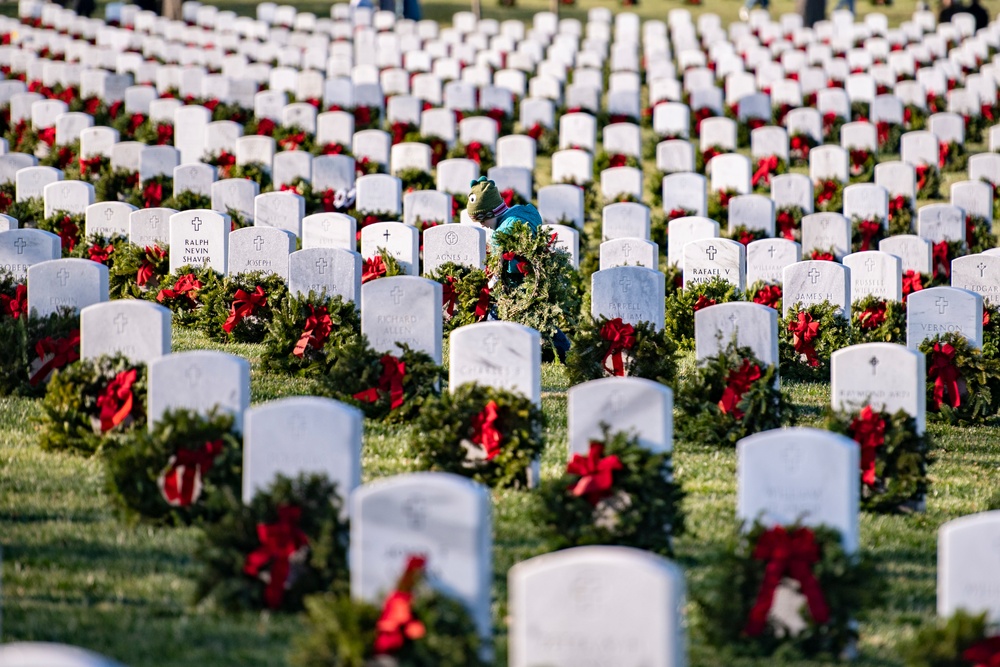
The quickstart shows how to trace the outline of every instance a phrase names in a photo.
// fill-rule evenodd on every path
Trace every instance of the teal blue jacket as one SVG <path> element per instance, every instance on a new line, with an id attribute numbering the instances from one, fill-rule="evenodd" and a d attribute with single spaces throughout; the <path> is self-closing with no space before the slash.
<path id="1" fill-rule="evenodd" d="M 518 222 L 523 222 L 529 227 L 533 234 L 538 232 L 543 224 L 543 221 L 537 208 L 532 205 L 531 204 L 515 206 L 510 208 L 498 218 L 496 230 L 497 233 L 510 233 L 514 225 Z"/>

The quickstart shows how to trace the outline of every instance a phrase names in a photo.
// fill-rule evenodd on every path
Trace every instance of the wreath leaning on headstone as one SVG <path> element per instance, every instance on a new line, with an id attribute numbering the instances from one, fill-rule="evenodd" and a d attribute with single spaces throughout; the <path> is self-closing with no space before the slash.
<path id="1" fill-rule="evenodd" d="M 143 426 L 145 422 L 146 366 L 133 363 L 122 355 L 77 361 L 54 373 L 48 384 L 41 406 L 39 445 L 46 450 L 68 450 L 88 454 L 96 452 L 108 438 Z"/>
<path id="2" fill-rule="evenodd" d="M 264 350 L 261 356 L 262 367 L 271 371 L 302 376 L 316 376 L 327 372 L 341 348 L 350 339 L 358 339 L 360 335 L 360 318 L 354 303 L 343 299 L 340 295 L 329 297 L 325 291 L 321 294 L 311 291 L 306 295 L 290 294 L 275 308 L 263 341 Z"/>
<path id="3" fill-rule="evenodd" d="M 425 580 L 426 559 L 416 554 L 410 556 L 394 590 L 386 592 L 381 608 L 371 603 L 332 593 L 312 595 L 305 599 L 307 632 L 296 638 L 289 659 L 295 667 L 372 667 L 376 665 L 403 667 L 486 667 L 481 655 L 481 641 L 471 615 L 461 603 L 430 587 Z"/>
<path id="4" fill-rule="evenodd" d="M 665 332 L 668 339 L 675 341 L 680 349 L 693 349 L 695 332 L 694 313 L 703 308 L 721 303 L 727 303 L 741 300 L 741 294 L 735 285 L 722 278 L 716 277 L 704 282 L 700 282 L 672 292 L 668 289 L 665 304 Z"/>
<path id="5" fill-rule="evenodd" d="M 158 289 L 145 292 L 145 297 L 153 300 L 172 311 L 173 315 L 172 319 L 175 326 L 197 326 L 203 314 L 207 295 L 216 291 L 222 278 L 210 267 L 196 267 L 187 264 L 160 280 Z"/>
<path id="6" fill-rule="evenodd" d="M 994 419 L 1000 409 L 1000 359 L 985 356 L 982 351 L 973 347 L 965 337 L 956 332 L 949 332 L 933 338 L 924 339 L 918 349 L 926 355 L 926 384 L 928 416 L 946 423 L 955 424 L 983 423 Z"/>
<path id="7" fill-rule="evenodd" d="M 200 311 L 200 327 L 212 339 L 225 342 L 259 343 L 264 339 L 275 310 L 287 293 L 285 281 L 278 275 L 259 272 L 249 272 L 226 277 L 214 283 L 214 288 L 203 291 L 201 295 L 204 304 Z"/>
<path id="8" fill-rule="evenodd" d="M 838 306 L 825 301 L 819 304 L 804 306 L 798 303 L 790 307 L 787 314 L 779 321 L 779 350 L 781 377 L 790 379 L 827 382 L 830 377 L 830 358 L 833 353 L 851 344 L 852 332 L 849 322 Z"/>
<path id="9" fill-rule="evenodd" d="M 586 454 L 573 454 L 562 477 L 545 480 L 540 489 L 537 523 L 545 527 L 549 550 L 591 545 L 620 545 L 647 550 L 666 556 L 673 556 L 672 539 L 684 531 L 684 517 L 681 505 L 683 493 L 673 479 L 672 457 L 669 451 L 654 452 L 640 445 L 637 437 L 623 432 L 611 433 L 605 424 L 603 438 L 590 442 Z"/>
<path id="10" fill-rule="evenodd" d="M 422 410 L 416 415 L 409 442 L 409 448 L 421 469 L 456 473 L 492 487 L 528 487 L 530 470 L 543 451 L 545 418 L 541 410 L 530 399 L 515 393 L 470 383 L 426 401 Z"/>
<path id="11" fill-rule="evenodd" d="M 877 601 L 878 593 L 874 567 L 863 553 L 847 554 L 843 548 L 839 531 L 825 526 L 807 527 L 799 525 L 766 527 L 758 521 L 749 526 L 739 526 L 703 582 L 698 602 L 703 612 L 701 631 L 711 645 L 731 647 L 737 653 L 760 656 L 780 653 L 784 656 L 824 656 L 837 659 L 856 642 L 858 636 L 855 615 Z M 789 603 L 798 605 L 789 610 Z"/>
<path id="12" fill-rule="evenodd" d="M 234 416 L 213 410 L 205 416 L 185 409 L 170 410 L 159 417 L 151 430 L 135 429 L 123 436 L 119 445 L 106 456 L 106 488 L 114 503 L 129 517 L 181 525 L 204 521 L 217 521 L 230 508 L 222 489 L 227 489 L 234 495 L 239 495 L 242 476 L 242 440 L 234 428 Z"/>
<path id="13" fill-rule="evenodd" d="M 147 298 L 150 292 L 157 293 L 164 286 L 164 281 L 169 273 L 169 252 L 166 246 L 162 248 L 158 245 L 143 246 L 127 243 L 115 248 L 115 260 L 109 269 L 110 298 Z"/>
<path id="14" fill-rule="evenodd" d="M 906 312 L 905 305 L 901 302 L 890 300 L 884 300 L 878 297 L 870 295 L 854 302 L 852 306 L 853 343 L 889 342 L 896 343 L 905 343 L 906 337 Z"/>
<path id="15" fill-rule="evenodd" d="M 737 441 L 752 434 L 788 425 L 795 419 L 790 404 L 777 384 L 777 367 L 763 364 L 749 348 L 741 348 L 732 342 L 717 355 L 704 359 L 685 377 L 676 394 L 676 404 L 684 415 L 677 423 L 678 434 L 682 439 L 699 444 L 735 446 Z"/>
<path id="16" fill-rule="evenodd" d="M 1000 652 L 1000 637 L 991 631 L 987 612 L 975 615 L 960 609 L 948 619 L 936 618 L 920 626 L 915 636 L 899 643 L 897 651 L 906 667 L 952 667 L 969 665 L 984 666 L 994 664 Z"/>
<path id="17" fill-rule="evenodd" d="M 226 508 L 217 523 L 207 525 L 194 557 L 201 564 L 196 583 L 196 596 L 199 601 L 208 599 L 225 610 L 256 610 L 266 608 L 276 611 L 301 611 L 305 595 L 326 591 L 346 592 L 348 584 L 347 555 L 348 528 L 342 507 L 343 503 L 335 484 L 322 475 L 300 475 L 292 479 L 279 474 L 271 485 L 256 492 L 248 505 L 228 489 L 224 489 Z"/>
<path id="18" fill-rule="evenodd" d="M 491 294 L 486 273 L 483 270 L 449 262 L 440 266 L 425 277 L 442 284 L 442 308 L 444 332 L 447 333 L 462 326 L 486 320 L 489 315 L 491 304 Z"/>
<path id="19" fill-rule="evenodd" d="M 867 510 L 889 512 L 910 512 L 919 511 L 929 486 L 927 468 L 931 460 L 930 453 L 931 445 L 929 436 L 918 433 L 916 420 L 902 409 L 893 414 L 865 406 L 851 412 L 827 410 L 824 427 L 831 431 L 842 434 L 858 442 L 860 449 L 862 506 Z"/>
<path id="20" fill-rule="evenodd" d="M 571 385 L 606 377 L 616 376 L 644 378 L 672 386 L 677 375 L 676 345 L 666 334 L 665 330 L 656 330 L 649 322 L 641 322 L 635 325 L 624 323 L 621 318 L 610 319 L 603 317 L 595 320 L 587 316 L 578 327 L 566 360 L 567 375 Z"/>

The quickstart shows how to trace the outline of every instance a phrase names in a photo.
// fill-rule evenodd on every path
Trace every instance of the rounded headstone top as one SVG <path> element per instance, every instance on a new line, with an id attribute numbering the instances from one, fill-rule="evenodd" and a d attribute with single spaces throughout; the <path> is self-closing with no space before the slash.
<path id="1" fill-rule="evenodd" d="M 54 643 L 36 642 L 17 642 L 0 646 L 0 663 L 6 667 L 124 667 L 119 663 L 93 652 L 73 646 Z"/>

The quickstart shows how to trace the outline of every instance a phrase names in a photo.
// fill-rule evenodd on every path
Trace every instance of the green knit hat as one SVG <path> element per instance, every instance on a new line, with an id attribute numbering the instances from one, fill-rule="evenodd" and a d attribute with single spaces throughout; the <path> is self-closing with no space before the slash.
<path id="1" fill-rule="evenodd" d="M 476 221 L 482 221 L 497 217 L 507 209 L 506 205 L 494 181 L 488 180 L 484 175 L 478 179 L 470 182 L 470 191 L 467 202 L 467 212 L 470 218 Z"/>

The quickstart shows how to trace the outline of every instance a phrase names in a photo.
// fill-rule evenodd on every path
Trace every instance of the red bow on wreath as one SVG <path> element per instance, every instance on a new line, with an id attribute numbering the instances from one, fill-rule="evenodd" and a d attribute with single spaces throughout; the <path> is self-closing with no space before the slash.
<path id="1" fill-rule="evenodd" d="M 929 174 L 929 169 L 928 165 L 920 164 L 915 167 L 916 187 L 918 193 L 923 190 L 927 182 Z"/>
<path id="2" fill-rule="evenodd" d="M 789 332 L 793 334 L 792 339 L 794 349 L 797 354 L 804 355 L 808 364 L 812 367 L 818 367 L 820 363 L 812 341 L 818 336 L 820 322 L 814 321 L 810 313 L 802 311 L 798 313 L 797 321 L 789 324 Z"/>
<path id="3" fill-rule="evenodd" d="M 626 155 L 622 154 L 612 154 L 609 159 L 609 168 L 624 167 L 628 165 L 628 159 Z"/>
<path id="4" fill-rule="evenodd" d="M 43 338 L 36 343 L 35 350 L 38 360 L 43 362 L 40 368 L 28 379 L 31 386 L 36 386 L 47 378 L 51 372 L 64 367 L 68 364 L 77 361 L 80 357 L 79 351 L 80 339 L 80 330 L 74 330 L 67 337 L 56 339 L 49 337 Z"/>
<path id="5" fill-rule="evenodd" d="M 165 252 L 156 245 L 152 247 L 146 246 L 144 250 L 146 257 L 142 260 L 139 268 L 137 272 L 136 281 L 138 286 L 144 286 L 152 279 L 155 274 L 154 266 L 151 259 L 160 260 L 165 256 Z"/>
<path id="6" fill-rule="evenodd" d="M 950 149 L 950 144 L 946 142 L 941 142 L 939 145 L 939 169 L 943 169 L 947 163 L 949 157 Z"/>
<path id="7" fill-rule="evenodd" d="M 756 601 L 750 612 L 744 631 L 748 636 L 758 636 L 764 632 L 775 593 L 785 575 L 798 581 L 813 620 L 820 625 L 829 621 L 829 611 L 821 589 L 812 571 L 812 566 L 820 560 L 819 548 L 812 530 L 803 527 L 788 531 L 783 526 L 777 526 L 761 534 L 754 551 L 753 559 L 766 562 L 762 584 Z"/>
<path id="8" fill-rule="evenodd" d="M 877 135 L 877 141 L 879 146 L 884 146 L 888 143 L 890 134 L 890 126 L 888 122 L 884 121 L 880 121 L 876 123 Z"/>
<path id="9" fill-rule="evenodd" d="M 797 225 L 794 217 L 790 211 L 784 210 L 778 212 L 776 219 L 776 223 L 778 231 L 778 235 L 782 238 L 795 241 L 795 232 Z"/>
<path id="10" fill-rule="evenodd" d="M 480 142 L 470 142 L 466 149 L 466 157 L 472 160 L 478 164 L 481 164 L 482 158 L 481 154 L 483 146 Z"/>
<path id="11" fill-rule="evenodd" d="M 872 410 L 871 406 L 865 406 L 861 411 L 858 417 L 853 419 L 849 428 L 850 435 L 861 446 L 861 458 L 862 482 L 868 486 L 874 486 L 876 482 L 876 449 L 884 444 L 885 436 L 885 422 L 877 411 Z"/>
<path id="12" fill-rule="evenodd" d="M 176 507 L 189 506 L 199 498 L 202 488 L 202 477 L 212 468 L 216 457 L 223 452 L 223 440 L 207 441 L 200 449 L 178 449 L 174 455 L 170 457 L 166 468 L 157 481 L 163 497 L 169 505 Z"/>
<path id="13" fill-rule="evenodd" d="M 27 292 L 26 285 L 20 284 L 16 286 L 14 296 L 9 296 L 0 294 L 0 310 L 5 315 L 17 319 L 22 315 L 27 315 Z"/>
<path id="14" fill-rule="evenodd" d="M 404 573 L 396 589 L 385 598 L 381 614 L 376 623 L 376 635 L 374 645 L 374 655 L 392 654 L 402 648 L 406 640 L 416 640 L 425 636 L 426 630 L 424 624 L 415 618 L 412 609 L 412 590 L 426 565 L 426 559 L 422 556 L 410 556 Z"/>
<path id="15" fill-rule="evenodd" d="M 121 424 L 130 414 L 133 408 L 133 396 L 132 387 L 137 378 L 137 372 L 134 368 L 130 370 L 119 372 L 97 399 L 96 404 L 100 411 L 99 415 L 101 431 L 103 433 Z"/>
<path id="16" fill-rule="evenodd" d="M 477 321 L 481 321 L 487 318 L 489 314 L 490 290 L 488 287 L 482 287 L 480 291 L 479 298 L 475 310 Z"/>
<path id="17" fill-rule="evenodd" d="M 767 306 L 776 309 L 779 301 L 782 297 L 782 289 L 780 285 L 764 285 L 753 297 L 753 302 L 758 304 Z"/>
<path id="18" fill-rule="evenodd" d="M 599 334 L 602 340 L 607 341 L 609 345 L 602 361 L 602 369 L 616 376 L 625 376 L 622 353 L 633 348 L 636 342 L 634 333 L 636 329 L 630 324 L 624 323 L 621 318 L 616 318 L 605 323 L 602 327 Z M 612 362 L 612 367 L 608 366 L 609 357 Z"/>
<path id="19" fill-rule="evenodd" d="M 868 330 L 874 329 L 884 323 L 886 318 L 886 305 L 883 301 L 870 307 L 859 313 L 857 317 L 860 328 Z"/>
<path id="20" fill-rule="evenodd" d="M 581 476 L 579 480 L 568 488 L 572 494 L 583 498 L 595 507 L 600 501 L 610 495 L 613 483 L 613 472 L 624 469 L 618 455 L 604 456 L 604 444 L 597 442 L 591 442 L 587 456 L 575 454 L 567 466 L 567 473 Z"/>
<path id="21" fill-rule="evenodd" d="M 965 650 L 962 654 L 962 659 L 971 663 L 973 667 L 1000 667 L 1000 637 L 988 637 Z"/>
<path id="22" fill-rule="evenodd" d="M 936 409 L 940 409 L 942 402 L 946 402 L 951 408 L 958 408 L 961 404 L 961 398 L 958 381 L 962 378 L 960 372 L 954 361 L 956 350 L 951 344 L 937 342 L 933 344 L 933 349 L 930 355 L 930 366 L 927 372 L 928 377 L 934 380 L 933 398 Z"/>
<path id="23" fill-rule="evenodd" d="M 714 299 L 709 298 L 704 295 L 700 295 L 693 306 L 693 311 L 697 312 L 702 309 L 711 306 L 716 305 L 717 301 Z"/>
<path id="24" fill-rule="evenodd" d="M 231 312 L 221 328 L 227 333 L 231 333 L 234 328 L 247 317 L 256 312 L 259 308 L 263 308 L 267 306 L 266 294 L 264 290 L 261 286 L 256 286 L 254 293 L 248 293 L 242 289 L 238 289 L 235 295 L 230 311 Z"/>
<path id="25" fill-rule="evenodd" d="M 196 278 L 195 274 L 185 274 L 179 277 L 172 289 L 162 289 L 157 295 L 157 301 L 161 303 L 168 299 L 173 299 L 183 297 L 187 299 L 189 306 L 193 308 L 197 305 L 196 297 L 195 293 L 203 287 L 202 283 Z"/>
<path id="26" fill-rule="evenodd" d="M 762 183 L 766 185 L 770 183 L 770 174 L 778 168 L 778 158 L 774 154 L 760 159 L 757 164 L 757 168 L 752 177 L 752 186 L 755 188 Z"/>
<path id="27" fill-rule="evenodd" d="M 455 308 L 457 304 L 457 293 L 455 286 L 457 279 L 452 276 L 447 276 L 444 283 L 442 284 L 443 306 L 449 317 L 453 317 Z"/>
<path id="28" fill-rule="evenodd" d="M 933 272 L 935 277 L 950 278 L 950 269 L 949 246 L 947 241 L 941 241 L 932 245 Z"/>
<path id="29" fill-rule="evenodd" d="M 91 171 L 98 171 L 102 165 L 102 157 L 98 155 L 87 159 L 81 157 L 78 162 L 81 178 L 86 179 Z"/>
<path id="30" fill-rule="evenodd" d="M 790 139 L 790 151 L 801 153 L 801 159 L 808 159 L 810 148 L 809 140 L 800 135 L 793 135 Z"/>
<path id="31" fill-rule="evenodd" d="M 731 370 L 727 376 L 725 387 L 718 405 L 723 414 L 731 414 L 737 419 L 742 419 L 744 413 L 737 408 L 744 395 L 750 388 L 752 383 L 760 379 L 761 375 L 760 367 L 756 364 L 752 364 L 749 359 L 744 359 L 740 368 Z"/>
<path id="32" fill-rule="evenodd" d="M 381 256 L 377 255 L 369 259 L 364 260 L 362 279 L 362 284 L 386 275 L 387 269 Z"/>
<path id="33" fill-rule="evenodd" d="M 816 204 L 821 205 L 830 201 L 831 201 L 837 192 L 838 182 L 834 180 L 824 180 L 819 185 L 819 190 L 816 195 Z"/>
<path id="34" fill-rule="evenodd" d="M 498 406 L 496 402 L 491 400 L 486 405 L 482 411 L 473 417 L 471 424 L 473 431 L 472 442 L 481 446 L 486 454 L 486 460 L 492 460 L 500 453 L 501 443 L 501 434 L 497 427 L 497 423 L 499 419 Z"/>
<path id="35" fill-rule="evenodd" d="M 300 507 L 284 505 L 277 508 L 278 520 L 270 524 L 257 523 L 257 535 L 261 546 L 246 556 L 242 572 L 253 577 L 258 577 L 265 568 L 270 569 L 264 594 L 265 602 L 270 609 L 280 608 L 291 569 L 290 559 L 301 549 L 309 546 L 309 540 L 299 526 L 302 511 Z"/>
<path id="36" fill-rule="evenodd" d="M 170 124 L 162 123 L 157 126 L 157 134 L 156 145 L 167 145 L 173 143 L 174 131 L 174 127 Z"/>
<path id="37" fill-rule="evenodd" d="M 871 250 L 873 241 L 882 229 L 881 223 L 876 220 L 864 220 L 859 223 L 859 233 L 861 237 L 860 246 L 860 251 L 866 251 Z"/>
<path id="38" fill-rule="evenodd" d="M 667 217 L 668 221 L 672 221 L 679 218 L 684 217 L 688 217 L 689 213 L 686 209 L 680 208 L 676 208 L 678 209 L 673 209 L 669 212 Z"/>
<path id="39" fill-rule="evenodd" d="M 143 192 L 144 208 L 154 208 L 159 206 L 162 202 L 163 192 L 163 188 L 162 184 L 156 181 L 151 181 L 144 187 Z"/>
<path id="40" fill-rule="evenodd" d="M 56 136 L 56 128 L 54 127 L 44 128 L 38 131 L 38 140 L 43 143 L 51 147 L 55 144 Z"/>
<path id="41" fill-rule="evenodd" d="M 907 197 L 904 195 L 897 195 L 889 200 L 889 208 L 888 206 L 889 217 L 893 219 L 905 209 L 908 204 Z"/>
<path id="42" fill-rule="evenodd" d="M 115 250 L 114 245 L 110 244 L 103 247 L 96 243 L 88 248 L 89 259 L 97 263 L 106 264 Z"/>
<path id="43" fill-rule="evenodd" d="M 905 297 L 914 292 L 920 291 L 923 289 L 922 280 L 922 276 L 917 272 L 911 269 L 905 272 L 902 277 L 902 291 L 905 301 Z"/>
<path id="44" fill-rule="evenodd" d="M 380 360 L 383 367 L 378 383 L 378 387 L 373 387 L 353 395 L 356 400 L 372 403 L 378 402 L 380 392 L 388 394 L 391 401 L 391 409 L 396 409 L 404 404 L 404 398 L 403 381 L 405 377 L 405 363 L 389 354 L 385 354 Z"/>
<path id="45" fill-rule="evenodd" d="M 332 323 L 326 307 L 322 306 L 315 307 L 311 303 L 308 306 L 310 313 L 304 325 L 304 330 L 293 350 L 293 355 L 301 359 L 308 348 L 319 350 L 324 346 L 332 330 Z"/>

